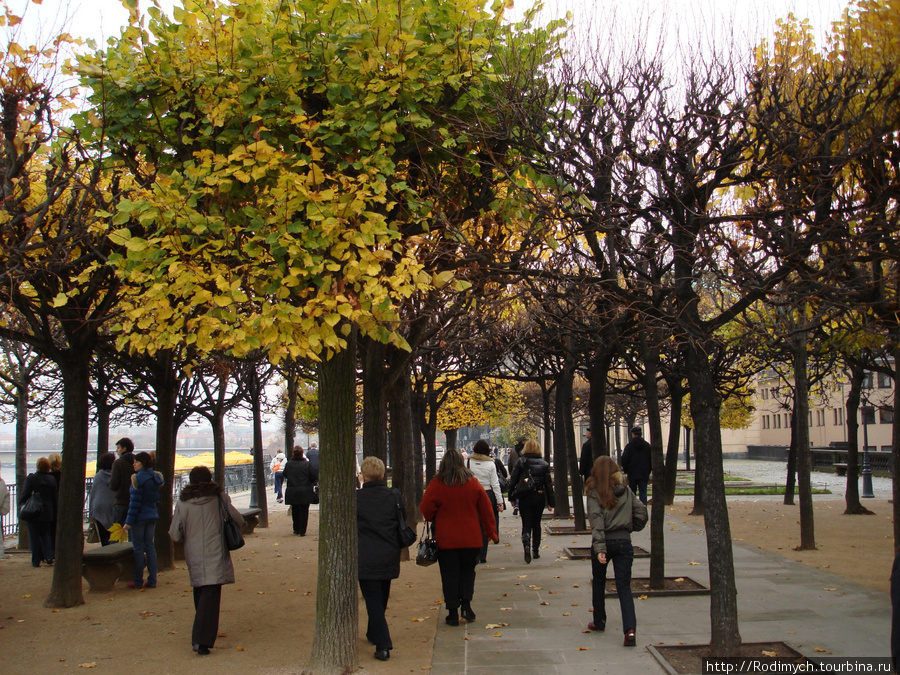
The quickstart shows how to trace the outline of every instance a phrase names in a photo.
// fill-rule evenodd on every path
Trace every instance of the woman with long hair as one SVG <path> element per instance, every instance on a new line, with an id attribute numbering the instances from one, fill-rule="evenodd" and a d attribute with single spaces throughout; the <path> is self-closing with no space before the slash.
<path id="1" fill-rule="evenodd" d="M 434 535 L 438 545 L 438 560 L 441 576 L 444 599 L 448 613 L 446 624 L 458 626 L 460 614 L 469 623 L 477 618 L 470 605 L 474 594 L 475 570 L 482 541 L 482 531 L 496 544 L 499 540 L 491 503 L 483 487 L 466 466 L 460 453 L 455 450 L 446 450 L 436 475 L 428 484 L 420 504 L 420 510 L 427 521 L 434 520 Z"/>
<path id="2" fill-rule="evenodd" d="M 213 481 L 210 470 L 203 465 L 192 469 L 189 475 L 189 482 L 182 490 L 175 509 L 169 533 L 174 542 L 184 541 L 184 553 L 193 592 L 195 615 L 192 631 L 192 649 L 200 655 L 208 655 L 214 646 L 218 632 L 222 585 L 236 582 L 230 553 L 225 544 L 223 532 L 223 511 L 227 512 L 238 526 L 243 526 L 244 519 L 218 484 Z"/>
<path id="3" fill-rule="evenodd" d="M 509 487 L 510 500 L 514 499 L 522 520 L 522 542 L 524 549 L 524 559 L 527 564 L 540 557 L 539 550 L 541 539 L 541 521 L 544 509 L 548 508 L 551 512 L 555 506 L 555 499 L 549 464 L 542 458 L 540 447 L 536 441 L 528 440 L 524 445 L 510 476 Z M 523 494 L 521 489 L 516 493 L 520 483 L 529 476 L 534 486 L 527 494 Z"/>
<path id="4" fill-rule="evenodd" d="M 631 586 L 631 573 L 634 554 L 630 532 L 644 528 L 648 518 L 646 506 L 637 498 L 629 487 L 619 466 L 610 456 L 601 456 L 595 461 L 585 487 L 588 515 L 592 531 L 592 576 L 593 621 L 588 624 L 589 630 L 604 631 L 606 626 L 605 589 L 608 562 L 612 560 L 616 585 L 622 616 L 625 646 L 636 646 L 636 618 Z"/>

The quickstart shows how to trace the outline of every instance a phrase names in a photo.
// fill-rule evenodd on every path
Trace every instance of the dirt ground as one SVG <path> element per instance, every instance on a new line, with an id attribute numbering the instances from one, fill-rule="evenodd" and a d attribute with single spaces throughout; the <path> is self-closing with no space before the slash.
<path id="1" fill-rule="evenodd" d="M 270 529 L 258 529 L 234 555 L 237 583 L 224 587 L 219 637 L 212 655 L 200 658 L 191 651 L 192 595 L 184 563 L 160 574 L 158 589 L 128 590 L 121 581 L 112 594 L 90 594 L 85 583 L 85 605 L 63 610 L 43 608 L 53 570 L 31 568 L 29 554 L 9 554 L 0 564 L 0 651 L 4 672 L 14 675 L 38 672 L 52 673 L 88 669 L 104 672 L 207 673 L 300 673 L 309 654 L 313 638 L 316 584 L 317 512 L 311 512 L 309 535 L 302 538 L 291 535 L 290 517 L 282 511 L 274 512 Z M 844 516 L 842 500 L 817 501 L 815 516 L 818 551 L 799 552 L 792 550 L 799 542 L 798 509 L 772 501 L 731 501 L 730 507 L 733 538 L 886 592 L 893 554 L 891 507 L 884 499 L 865 502 L 876 516 Z M 364 673 L 420 672 L 429 670 L 441 595 L 437 566 L 423 568 L 404 561 L 399 579 L 394 582 L 388 616 L 395 648 L 388 663 L 373 659 L 374 648 L 365 641 L 365 609 L 360 601 L 359 663 Z M 690 502 L 680 500 L 668 513 L 680 526 L 703 528 L 702 517 L 689 516 Z"/>

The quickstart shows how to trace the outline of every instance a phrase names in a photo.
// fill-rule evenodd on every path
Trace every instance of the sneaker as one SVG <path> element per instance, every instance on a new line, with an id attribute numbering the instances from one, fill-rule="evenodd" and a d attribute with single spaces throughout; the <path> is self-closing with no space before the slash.
<path id="1" fill-rule="evenodd" d="M 134 589 L 142 589 L 143 587 L 143 583 L 136 583 L 132 581 L 133 582 L 127 582 L 126 586 L 129 588 Z"/>
<path id="2" fill-rule="evenodd" d="M 277 501 L 277 503 L 283 503 L 283 498 L 278 498 Z"/>
<path id="3" fill-rule="evenodd" d="M 624 646 L 628 647 L 632 647 L 636 646 L 636 637 L 634 629 L 630 629 L 625 633 L 624 642 Z"/>

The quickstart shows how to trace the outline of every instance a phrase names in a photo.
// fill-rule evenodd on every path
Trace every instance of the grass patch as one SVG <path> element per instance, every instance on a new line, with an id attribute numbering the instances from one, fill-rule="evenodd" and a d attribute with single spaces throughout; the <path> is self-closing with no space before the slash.
<path id="1" fill-rule="evenodd" d="M 725 495 L 784 495 L 786 489 L 782 486 L 739 487 L 729 487 L 725 486 Z M 694 494 L 693 488 L 678 488 L 675 492 L 676 495 L 685 496 Z M 831 490 L 816 488 L 812 488 L 812 494 L 831 494 Z M 795 489 L 795 495 L 798 490 Z"/>

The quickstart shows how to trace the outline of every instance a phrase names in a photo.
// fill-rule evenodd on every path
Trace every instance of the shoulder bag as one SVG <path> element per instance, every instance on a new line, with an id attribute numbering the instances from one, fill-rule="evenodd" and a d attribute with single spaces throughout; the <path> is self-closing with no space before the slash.
<path id="1" fill-rule="evenodd" d="M 416 559 L 416 564 L 420 566 L 429 566 L 437 562 L 438 550 L 437 540 L 433 538 L 432 530 L 432 526 L 430 522 L 426 522 L 422 537 L 419 541 Z"/>
<path id="2" fill-rule="evenodd" d="M 220 493 L 218 496 L 220 508 L 223 518 L 223 537 L 225 546 L 227 550 L 231 551 L 239 549 L 244 546 L 245 543 L 239 527 L 230 514 Z"/>
<path id="3" fill-rule="evenodd" d="M 26 521 L 36 520 L 43 514 L 44 506 L 42 496 L 37 492 L 33 492 L 20 507 L 19 519 Z"/>
<path id="4" fill-rule="evenodd" d="M 536 492 L 537 488 L 535 481 L 533 477 L 527 460 L 521 459 L 519 461 L 524 464 L 524 468 L 520 473 L 520 478 L 512 494 L 509 495 L 511 499 L 517 500 L 530 495 Z"/>
<path id="5" fill-rule="evenodd" d="M 417 539 L 416 531 L 408 526 L 404 518 L 400 500 L 400 494 L 395 488 L 392 491 L 394 495 L 397 509 L 398 527 L 398 535 L 401 548 L 407 548 L 413 545 Z"/>

